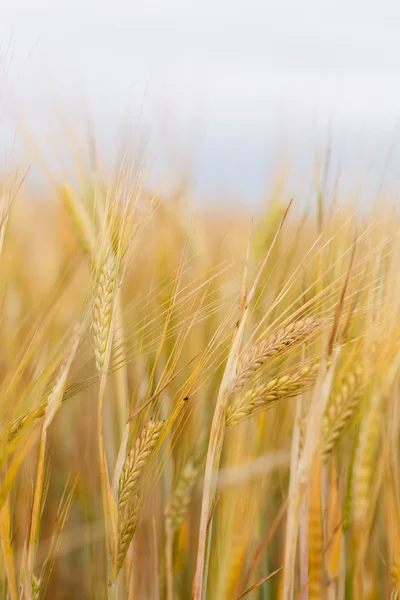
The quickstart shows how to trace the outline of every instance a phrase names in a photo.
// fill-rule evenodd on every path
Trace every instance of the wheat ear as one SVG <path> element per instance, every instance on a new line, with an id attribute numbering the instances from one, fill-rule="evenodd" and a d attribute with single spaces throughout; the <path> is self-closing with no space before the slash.
<path id="1" fill-rule="evenodd" d="M 354 525 L 356 532 L 362 530 L 367 518 L 370 501 L 371 486 L 375 465 L 375 460 L 381 432 L 381 426 L 382 412 L 379 399 L 376 396 L 371 399 L 371 404 L 361 423 L 360 431 L 355 456 L 353 470 L 352 511 L 352 516 Z"/>
<path id="2" fill-rule="evenodd" d="M 285 399 L 295 397 L 315 382 L 318 373 L 319 365 L 318 363 L 300 369 L 294 373 L 272 379 L 266 383 L 254 387 L 244 394 L 235 398 L 227 408 L 226 413 L 226 422 L 227 426 L 233 426 L 250 417 L 254 414 L 262 411 L 266 409 L 274 402 L 281 399 Z"/>
<path id="3" fill-rule="evenodd" d="M 269 358 L 279 353 L 303 339 L 314 331 L 320 320 L 310 317 L 295 321 L 282 328 L 267 338 L 253 345 L 238 363 L 236 381 L 231 394 L 237 394 L 246 384 L 264 365 Z"/>
<path id="4" fill-rule="evenodd" d="M 150 458 L 160 436 L 163 425 L 163 421 L 150 421 L 140 434 L 133 447 L 128 454 L 125 460 L 120 477 L 119 483 L 118 502 L 118 535 L 117 558 L 117 574 L 120 570 L 124 561 L 135 531 L 137 522 L 137 517 L 140 501 L 139 479 L 143 473 L 144 469 Z"/>
<path id="5" fill-rule="evenodd" d="M 14 420 L 12 424 L 8 433 L 8 442 L 12 442 L 14 439 L 25 425 L 27 423 L 30 421 L 35 421 L 40 418 L 44 416 L 46 412 L 47 403 L 47 399 L 41 402 L 38 406 L 31 410 Z"/>
<path id="6" fill-rule="evenodd" d="M 178 479 L 175 489 L 167 506 L 166 511 L 166 517 L 167 527 L 173 532 L 179 529 L 183 521 L 189 506 L 192 497 L 193 491 L 197 481 L 199 473 L 199 468 L 195 466 L 194 462 L 190 460 L 183 469 Z"/>
<path id="7" fill-rule="evenodd" d="M 96 362 L 96 368 L 100 374 L 104 367 L 107 349 L 109 341 L 111 323 L 113 314 L 113 301 L 115 282 L 116 263 L 114 254 L 111 252 L 104 262 L 100 273 L 93 302 L 93 315 L 92 324 L 93 340 Z"/>
<path id="8" fill-rule="evenodd" d="M 342 380 L 340 385 L 331 395 L 325 411 L 323 422 L 323 432 L 322 455 L 323 461 L 326 462 L 331 454 L 335 446 L 339 441 L 346 427 L 354 415 L 363 391 L 363 371 L 361 366 L 356 366 L 353 370 L 346 374 Z"/>
<path id="9" fill-rule="evenodd" d="M 71 358 L 71 355 L 77 351 L 74 345 L 72 347 L 68 354 L 63 358 L 51 391 L 47 397 L 34 408 L 28 411 L 21 416 L 14 420 L 8 433 L 8 442 L 12 442 L 21 430 L 28 422 L 32 422 L 45 416 L 49 400 L 55 392 L 67 365 Z M 78 323 L 75 329 L 75 336 L 76 336 L 81 326 Z M 65 398 L 62 395 L 61 401 Z"/>

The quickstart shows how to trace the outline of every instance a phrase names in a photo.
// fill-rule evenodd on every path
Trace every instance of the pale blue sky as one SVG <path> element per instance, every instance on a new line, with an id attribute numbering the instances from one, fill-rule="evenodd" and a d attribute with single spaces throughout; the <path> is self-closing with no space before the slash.
<path id="1" fill-rule="evenodd" d="M 377 165 L 392 143 L 399 143 L 400 81 L 398 63 L 400 55 L 400 4 L 396 1 L 323 2 L 315 0 L 267 2 L 261 1 L 204 0 L 196 3 L 185 0 L 100 1 L 96 0 L 10 0 L 1 4 L 0 39 L 4 47 L 12 39 L 11 64 L 8 77 L 15 104 L 27 119 L 42 123 L 57 98 L 77 111 L 87 106 L 103 139 L 116 130 L 127 107 L 133 119 L 143 109 L 142 123 L 151 123 L 169 139 L 178 164 L 194 139 L 198 149 L 195 172 L 199 190 L 210 192 L 233 190 L 255 194 L 259 191 L 272 160 L 283 141 L 299 152 L 313 154 L 317 138 L 331 129 L 340 155 L 349 165 L 366 167 L 369 160 Z"/>

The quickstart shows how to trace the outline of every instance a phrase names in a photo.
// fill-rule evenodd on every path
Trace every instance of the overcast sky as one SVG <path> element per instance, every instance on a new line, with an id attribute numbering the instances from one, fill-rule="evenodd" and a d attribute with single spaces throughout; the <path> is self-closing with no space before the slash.
<path id="1" fill-rule="evenodd" d="M 56 98 L 67 107 L 87 107 L 103 133 L 116 130 L 126 109 L 135 117 L 143 109 L 143 118 L 157 127 L 173 130 L 184 146 L 195 138 L 198 149 L 196 175 L 200 188 L 213 191 L 231 189 L 256 193 L 262 184 L 265 168 L 284 139 L 312 153 L 318 133 L 324 135 L 330 128 L 343 159 L 352 164 L 380 155 L 399 139 L 398 120 L 400 112 L 400 2 L 394 1 L 324 2 L 320 0 L 286 1 L 265 1 L 204 0 L 195 3 L 188 0 L 12 0 L 3 0 L 1 9 L 0 38 L 3 48 L 11 41 L 11 63 L 8 77 L 18 108 L 29 121 L 44 117 Z"/>

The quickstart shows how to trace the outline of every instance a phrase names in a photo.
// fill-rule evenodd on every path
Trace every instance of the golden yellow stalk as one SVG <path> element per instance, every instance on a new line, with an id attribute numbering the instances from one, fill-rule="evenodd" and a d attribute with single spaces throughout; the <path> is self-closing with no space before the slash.
<path id="1" fill-rule="evenodd" d="M 103 512 L 105 520 L 108 566 L 110 579 L 114 578 L 117 548 L 117 513 L 109 477 L 104 441 L 103 413 L 108 371 L 114 331 L 116 301 L 118 296 L 117 279 L 117 265 L 116 258 L 112 250 L 109 250 L 105 257 L 100 259 L 100 268 L 93 299 L 92 312 L 92 325 L 93 343 L 96 361 L 96 367 L 100 377 L 97 412 L 97 423 L 99 462 L 100 480 L 102 495 Z"/>
<path id="2" fill-rule="evenodd" d="M 321 461 L 318 451 L 315 456 L 310 483 L 309 500 L 309 525 L 308 548 L 308 571 L 309 575 L 308 588 L 308 596 L 309 600 L 322 600 L 324 596 L 323 589 L 323 567 L 324 563 L 323 542 L 321 480 Z"/>
<path id="3" fill-rule="evenodd" d="M 326 537 L 325 568 L 328 580 L 327 583 L 327 598 L 337 598 L 336 589 L 340 572 L 342 539 L 342 530 L 341 501 L 338 491 L 338 480 L 337 465 L 335 457 L 332 458 L 329 475 L 329 484 L 326 523 Z M 324 465 L 325 470 L 328 467 Z"/>
<path id="4" fill-rule="evenodd" d="M 24 181 L 26 174 L 20 178 L 17 170 L 12 174 L 11 165 L 8 165 L 9 169 L 3 177 L 0 183 L 0 257 L 1 257 L 9 221 L 11 207 Z"/>
<path id="5" fill-rule="evenodd" d="M 36 439 L 35 432 L 31 432 L 24 441 L 24 444 L 20 444 L 16 450 L 12 460 L 8 463 L 6 471 L 0 485 L 0 511 L 3 506 L 8 496 L 18 473 L 24 460 L 30 451 Z"/>
<path id="6" fill-rule="evenodd" d="M 400 527 L 399 511 L 396 499 L 396 492 L 392 472 L 388 463 L 386 466 L 386 480 L 387 484 L 385 488 L 386 509 L 385 513 L 390 555 L 392 563 L 391 572 L 393 583 L 393 596 L 400 593 L 400 535 L 399 531 Z"/>
<path id="7" fill-rule="evenodd" d="M 229 598 L 237 596 L 237 592 L 243 570 L 246 563 L 246 558 L 249 546 L 249 535 L 246 531 L 246 534 L 240 534 L 236 536 L 230 548 L 230 560 L 226 582 L 227 596 Z"/>
<path id="8" fill-rule="evenodd" d="M 391 572 L 393 580 L 393 585 L 395 590 L 398 595 L 400 594 L 400 553 L 397 549 L 393 557 Z"/>
<path id="9" fill-rule="evenodd" d="M 321 427 L 324 412 L 329 396 L 336 364 L 342 348 L 338 347 L 334 351 L 330 368 L 327 371 L 327 360 L 322 361 L 313 393 L 307 420 L 307 425 L 302 453 L 294 470 L 291 469 L 289 488 L 289 500 L 285 540 L 282 600 L 290 600 L 292 596 L 294 574 L 300 509 L 303 495 L 307 489 L 307 485 L 311 477 L 313 462 L 319 443 Z M 292 448 L 297 447 L 299 440 L 293 440 Z"/>
<path id="10" fill-rule="evenodd" d="M 173 552 L 174 534 L 180 529 L 190 505 L 195 487 L 199 477 L 201 459 L 203 450 L 203 446 L 204 430 L 202 430 L 192 450 L 188 459 L 179 473 L 176 482 L 174 482 L 165 510 L 165 551 L 166 573 L 166 594 L 167 600 L 173 600 L 174 595 L 173 566 Z"/>
<path id="11" fill-rule="evenodd" d="M 247 285 L 242 286 L 242 310 L 240 318 L 230 349 L 218 394 L 213 417 L 207 454 L 203 489 L 196 568 L 193 584 L 193 600 L 200 600 L 205 597 L 206 593 L 208 573 L 209 555 L 207 548 L 207 536 L 210 540 L 212 529 L 212 509 L 215 499 L 217 477 L 222 449 L 226 422 L 226 409 L 229 399 L 231 390 L 236 378 L 236 370 L 242 341 L 251 303 L 254 297 L 260 280 L 265 267 L 268 262 L 291 205 L 292 200 L 287 207 L 281 220 L 267 254 L 264 259 L 248 294 L 246 293 Z M 243 281 L 247 281 L 247 270 L 245 270 Z"/>
<path id="12" fill-rule="evenodd" d="M 70 368 L 75 356 L 79 344 L 80 326 L 79 323 L 75 330 L 72 346 L 62 363 L 55 383 L 46 403 L 45 417 L 42 430 L 39 448 L 35 488 L 32 508 L 31 521 L 29 536 L 27 564 L 28 570 L 33 578 L 34 561 L 39 535 L 39 531 L 41 515 L 44 478 L 46 448 L 47 434 L 47 430 L 52 422 L 56 413 L 61 405 L 63 396 L 65 389 Z"/>
<path id="13" fill-rule="evenodd" d="M 0 512 L 0 536 L 2 553 L 5 565 L 8 587 L 8 593 L 11 600 L 17 600 L 18 596 L 17 591 L 15 575 L 15 570 L 13 552 L 11 541 L 11 533 L 10 506 L 9 498 L 7 498 Z"/>
<path id="14" fill-rule="evenodd" d="M 9 216 L 9 206 L 7 206 L 5 199 L 2 195 L 0 189 L 0 257 L 3 249 L 4 242 Z"/>

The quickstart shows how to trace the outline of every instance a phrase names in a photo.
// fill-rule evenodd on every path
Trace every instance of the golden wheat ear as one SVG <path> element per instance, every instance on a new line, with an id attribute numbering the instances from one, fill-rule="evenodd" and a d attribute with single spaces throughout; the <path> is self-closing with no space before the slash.
<path id="1" fill-rule="evenodd" d="M 267 338 L 253 345 L 238 363 L 236 380 L 231 394 L 237 394 L 246 384 L 255 375 L 263 368 L 269 359 L 300 342 L 312 334 L 320 323 L 318 319 L 308 317 L 291 323 L 272 334 Z"/>
<path id="2" fill-rule="evenodd" d="M 265 383 L 255 386 L 242 395 L 234 399 L 227 408 L 226 413 L 226 424 L 231 427 L 249 418 L 255 414 L 264 411 L 274 402 L 295 397 L 304 391 L 310 388 L 317 378 L 319 367 L 319 363 L 301 368 L 291 374 L 275 378 Z"/>
<path id="3" fill-rule="evenodd" d="M 105 364 L 107 350 L 109 343 L 111 324 L 113 313 L 114 299 L 116 280 L 116 262 L 114 254 L 111 251 L 109 255 L 105 260 L 101 269 L 93 301 L 93 318 L 92 323 L 93 343 L 95 354 L 97 371 L 101 374 Z"/>
<path id="4" fill-rule="evenodd" d="M 195 466 L 194 461 L 188 461 L 182 471 L 168 505 L 166 509 L 166 526 L 173 532 L 177 531 L 182 524 L 192 498 L 193 491 L 197 482 L 199 473 L 199 468 Z"/>
<path id="5" fill-rule="evenodd" d="M 340 381 L 340 385 L 335 388 L 329 399 L 325 412 L 322 426 L 323 428 L 323 441 L 321 450 L 323 462 L 326 462 L 339 442 L 357 409 L 361 397 L 365 388 L 364 381 L 364 371 L 360 365 L 356 365 L 353 370 L 347 373 Z"/>
<path id="6" fill-rule="evenodd" d="M 155 448 L 160 437 L 164 423 L 163 421 L 150 421 L 141 432 L 132 449 L 128 452 L 120 475 L 118 497 L 118 532 L 117 555 L 117 574 L 123 565 L 130 544 L 133 538 L 135 532 L 140 501 L 141 499 L 141 491 L 140 480 L 153 454 Z"/>

